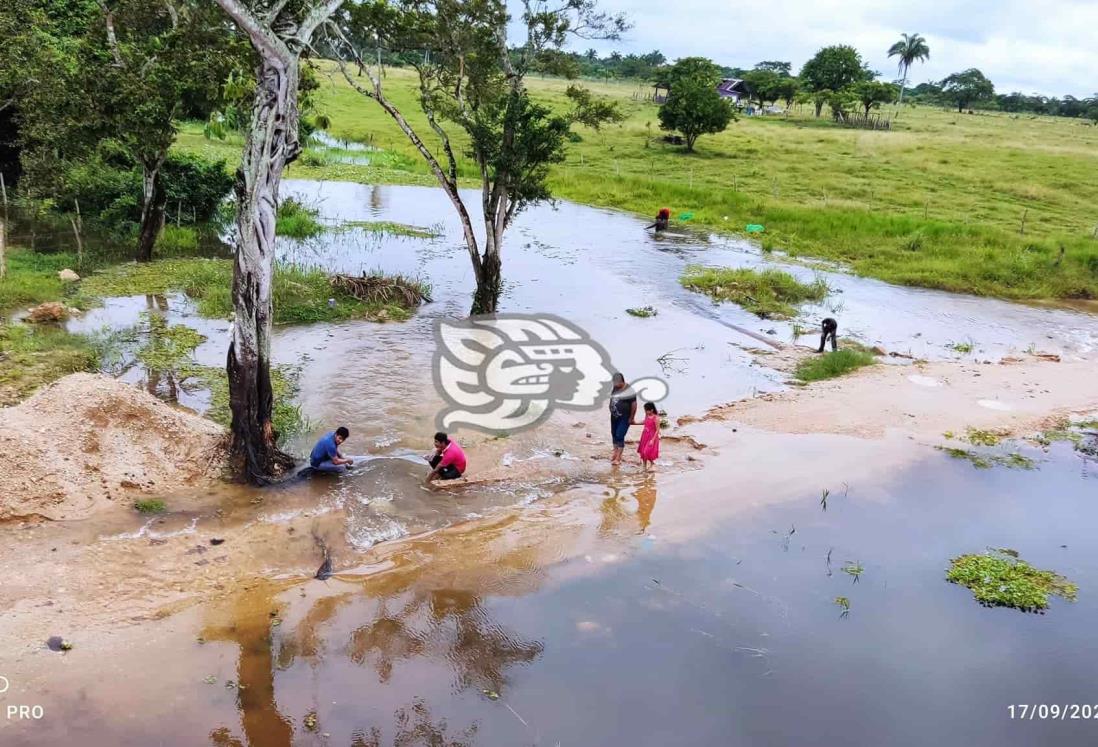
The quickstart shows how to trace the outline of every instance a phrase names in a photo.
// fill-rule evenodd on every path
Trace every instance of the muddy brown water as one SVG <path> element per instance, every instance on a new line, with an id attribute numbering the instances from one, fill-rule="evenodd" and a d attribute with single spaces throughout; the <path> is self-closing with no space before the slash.
<path id="1" fill-rule="evenodd" d="M 42 705 L 47 716 L 36 722 L 0 722 L 0 740 L 11 745 L 372 745 L 376 744 L 787 745 L 854 744 L 1072 745 L 1092 742 L 1095 721 L 1012 721 L 1009 704 L 1089 702 L 1098 652 L 1092 633 L 1098 601 L 1093 592 L 1098 561 L 1090 535 L 1096 516 L 1094 467 L 1065 448 L 1053 448 L 1036 471 L 983 470 L 907 442 L 877 443 L 837 437 L 752 434 L 739 451 L 707 466 L 710 477 L 622 475 L 602 484 L 586 484 L 522 514 L 422 537 L 325 582 L 276 575 L 237 595 L 144 626 L 100 655 L 48 651 L 27 657 L 39 673 L 0 698 Z M 1029 562 L 1064 573 L 1081 587 L 1075 604 L 1055 599 L 1045 615 L 979 607 L 966 590 L 944 581 L 949 557 L 990 546 L 1015 548 Z M 820 465 L 813 476 L 781 474 L 779 466 L 791 462 Z M 864 567 L 857 581 L 841 569 L 851 561 Z M 820 506 L 820 487 L 832 488 L 826 511 Z M 851 613 L 842 617 L 837 596 L 848 597 Z M 841 449 L 832 467 L 820 459 Z"/>
<path id="2" fill-rule="evenodd" d="M 0 702 L 40 702 L 50 715 L 36 722 L 0 721 L 3 744 L 344 744 L 698 744 L 1074 744 L 1097 723 L 1011 722 L 1009 703 L 1086 702 L 1098 651 L 1089 639 L 1095 617 L 1092 466 L 1059 447 L 1035 471 L 977 470 L 918 444 L 756 434 L 705 458 L 703 470 L 643 476 L 630 468 L 614 475 L 576 455 L 604 436 L 604 413 L 580 413 L 506 439 L 459 433 L 480 461 L 473 468 L 499 478 L 437 494 L 419 486 L 439 400 L 430 383 L 433 322 L 466 312 L 473 280 L 448 204 L 437 190 L 291 181 L 286 192 L 320 207 L 326 221 L 383 220 L 437 228 L 442 236 L 428 241 L 349 230 L 279 246 L 283 259 L 348 272 L 377 269 L 423 277 L 433 285 L 433 301 L 407 323 L 310 325 L 277 330 L 275 359 L 300 367 L 301 406 L 314 426 L 290 447 L 303 454 L 316 436 L 340 423 L 351 428 L 356 468 L 347 478 L 297 483 L 255 502 L 254 492 L 233 487 L 171 499 L 167 517 L 109 517 L 71 530 L 91 543 L 203 542 L 223 525 L 278 538 L 284 527 L 305 519 L 337 553 L 336 576 L 325 583 L 309 579 L 319 561 L 308 539 L 271 543 L 251 587 L 148 624 L 62 655 L 34 652 L 0 675 L 25 675 Z M 1098 343 L 1094 317 L 1080 310 L 1032 307 L 895 286 L 762 256 L 747 243 L 696 233 L 652 237 L 636 217 L 563 203 L 520 214 L 506 248 L 503 310 L 557 313 L 587 329 L 629 376 L 666 376 L 671 417 L 784 386 L 782 375 L 755 364 L 744 348 L 757 345 L 730 324 L 789 343 L 792 324 L 764 320 L 683 290 L 676 279 L 688 263 L 733 266 L 780 265 L 805 278 L 821 272 L 836 291 L 824 305 L 804 309 L 807 320 L 838 314 L 841 332 L 866 342 L 928 358 L 963 358 L 948 345 L 973 340 L 980 360 L 1035 349 L 1080 356 Z M 990 547 L 1014 547 L 1030 562 L 1062 572 L 1081 586 L 1078 603 L 1055 602 L 1046 616 L 980 608 L 966 591 L 943 581 L 949 557 Z M 185 297 L 110 299 L 71 326 L 80 331 L 131 326 L 145 310 L 194 327 L 208 337 L 195 356 L 209 366 L 222 364 L 229 325 L 196 317 Z M 207 392 L 176 392 L 180 403 L 203 410 Z M 624 309 L 651 304 L 660 312 L 652 319 L 633 319 Z M 119 374 L 147 387 L 151 373 L 130 367 Z M 866 568 L 856 584 L 841 568 L 849 560 Z M 848 596 L 852 612 L 841 619 L 836 596 Z M 826 513 L 818 503 L 824 487 L 832 491 Z"/>

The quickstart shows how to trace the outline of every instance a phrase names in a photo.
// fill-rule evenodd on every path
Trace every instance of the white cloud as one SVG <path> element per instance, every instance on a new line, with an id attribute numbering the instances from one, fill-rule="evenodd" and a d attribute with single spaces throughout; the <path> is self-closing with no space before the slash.
<path id="1" fill-rule="evenodd" d="M 698 54 L 732 66 L 750 67 L 760 60 L 789 60 L 797 70 L 821 46 L 842 43 L 854 45 L 871 67 L 891 79 L 896 73 L 895 62 L 887 58 L 887 48 L 904 32 L 918 32 L 928 39 L 932 59 L 911 69 L 911 81 L 940 80 L 953 72 L 976 66 L 996 84 L 996 90 L 1087 97 L 1098 91 L 1098 2 L 1069 0 L 928 0 L 921 2 L 890 0 L 725 0 L 602 0 L 603 9 L 625 12 L 634 25 L 622 42 L 572 45 L 576 47 L 642 53 L 658 48 L 671 59 Z"/>

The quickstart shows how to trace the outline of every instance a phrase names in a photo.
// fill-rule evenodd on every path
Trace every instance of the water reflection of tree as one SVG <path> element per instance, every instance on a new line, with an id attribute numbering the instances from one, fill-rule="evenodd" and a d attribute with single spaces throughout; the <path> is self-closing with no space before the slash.
<path id="1" fill-rule="evenodd" d="M 236 687 L 238 709 L 241 715 L 245 740 L 243 744 L 266 747 L 280 747 L 292 745 L 293 726 L 279 711 L 274 692 L 274 661 L 271 631 L 276 590 L 264 583 L 255 594 L 236 597 L 230 624 L 223 626 L 207 626 L 201 634 L 206 641 L 225 641 L 235 643 L 239 648 Z M 242 743 L 232 738 L 227 729 L 221 728 L 210 733 L 210 742 L 218 747 L 242 747 Z"/>
<path id="2" fill-rule="evenodd" d="M 436 589 L 426 592 L 414 592 L 410 600 L 394 612 L 389 612 L 383 604 L 379 617 L 371 623 L 355 630 L 351 637 L 350 658 L 358 664 L 370 663 L 376 669 L 381 683 L 389 680 L 395 662 L 420 656 L 438 657 L 450 663 L 454 670 L 455 681 L 459 687 L 501 691 L 507 682 L 506 671 L 514 665 L 532 662 L 543 652 L 543 645 L 538 641 L 529 641 L 494 622 L 478 595 L 469 591 L 454 589 Z"/>
<path id="3" fill-rule="evenodd" d="M 389 682 L 398 663 L 419 658 L 451 667 L 456 688 L 504 693 L 511 668 L 535 661 L 543 652 L 543 643 L 525 638 L 494 620 L 484 594 L 518 593 L 538 587 L 537 559 L 529 547 L 517 547 L 495 556 L 486 574 L 479 567 L 460 573 L 424 571 L 432 566 L 417 565 L 405 572 L 388 573 L 365 581 L 361 589 L 344 590 L 312 600 L 296 625 L 274 624 L 285 613 L 278 598 L 292 583 L 264 583 L 234 599 L 227 624 L 209 625 L 201 632 L 206 641 L 227 641 L 239 646 L 237 704 L 241 714 L 243 738 L 235 738 L 226 727 L 210 732 L 210 743 L 219 747 L 288 747 L 294 740 L 294 723 L 280 712 L 275 696 L 275 675 L 301 659 L 322 668 L 324 656 L 339 652 L 329 632 L 339 628 L 339 617 L 362 616 L 364 606 L 370 621 L 352 630 L 343 651 L 356 664 L 374 669 L 381 683 Z M 440 747 L 463 747 L 472 742 L 476 725 L 449 736 L 445 719 L 432 719 L 426 702 L 418 700 L 394 713 L 391 741 L 383 742 L 379 727 L 356 731 L 352 745 L 363 747 L 430 745 Z M 480 548 L 485 537 L 480 532 L 463 539 Z M 451 538 L 460 546 L 463 540 Z"/>
<path id="4" fill-rule="evenodd" d="M 422 700 L 417 698 L 410 708 L 398 709 L 394 715 L 396 730 L 391 743 L 395 747 L 408 747 L 423 745 L 430 747 L 468 747 L 472 745 L 477 729 L 475 723 L 466 728 L 456 739 L 447 738 L 448 724 L 444 718 L 435 722 L 431 717 L 428 707 Z M 368 733 L 361 731 L 354 732 L 351 747 L 380 747 L 387 743 L 382 741 L 381 731 L 375 726 L 370 729 Z"/>

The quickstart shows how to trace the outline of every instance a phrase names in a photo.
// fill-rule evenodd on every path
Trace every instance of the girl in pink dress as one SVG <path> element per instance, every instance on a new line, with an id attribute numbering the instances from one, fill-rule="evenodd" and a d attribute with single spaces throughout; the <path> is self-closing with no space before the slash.
<path id="1" fill-rule="evenodd" d="M 637 448 L 646 472 L 650 469 L 659 455 L 659 440 L 660 417 L 653 402 L 644 403 L 645 419 L 643 425 L 643 431 Z"/>

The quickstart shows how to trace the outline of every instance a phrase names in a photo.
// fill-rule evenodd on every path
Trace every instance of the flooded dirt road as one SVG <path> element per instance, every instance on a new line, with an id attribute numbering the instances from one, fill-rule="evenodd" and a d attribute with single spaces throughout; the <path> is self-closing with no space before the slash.
<path id="1" fill-rule="evenodd" d="M 280 242 L 281 259 L 348 272 L 381 269 L 429 279 L 434 300 L 407 323 L 310 325 L 277 329 L 274 358 L 297 368 L 301 407 L 312 424 L 290 447 L 303 454 L 316 436 L 340 423 L 351 428 L 352 474 L 259 491 L 228 485 L 164 497 L 169 511 L 152 519 L 119 509 L 83 522 L 4 526 L 2 603 L 0 706 L 41 706 L 42 718 L 0 720 L 0 743 L 16 745 L 435 745 L 1078 744 L 1093 740 L 1098 721 L 1012 722 L 1010 703 L 1087 703 L 1098 650 L 1090 639 L 1095 622 L 1094 467 L 1065 445 L 1019 447 L 1036 469 L 975 468 L 926 442 L 943 415 L 930 407 L 916 420 L 921 437 L 896 425 L 847 437 L 787 425 L 798 417 L 797 400 L 767 432 L 743 429 L 733 412 L 672 429 L 656 475 L 642 475 L 631 443 L 622 470 L 607 467 L 605 413 L 564 413 L 534 430 L 506 437 L 458 432 L 475 468 L 475 480 L 432 493 L 420 485 L 440 400 L 431 383 L 434 321 L 467 312 L 473 278 L 446 200 L 436 190 L 288 181 L 285 192 L 320 207 L 326 222 L 391 221 L 433 229 L 430 240 L 347 226 L 308 242 Z M 779 262 L 738 241 L 687 233 L 651 237 L 632 216 L 561 203 L 521 214 L 506 247 L 504 310 L 557 313 L 589 331 L 628 377 L 663 376 L 671 387 L 665 406 L 673 423 L 727 402 L 786 389 L 785 377 L 747 351 L 759 344 L 731 324 L 789 344 L 793 324 L 764 320 L 683 290 L 677 278 L 688 263 L 744 267 Z M 1057 353 L 1076 369 L 1098 342 L 1098 326 L 1086 311 L 1026 306 L 892 286 L 800 264 L 781 265 L 806 278 L 821 271 L 835 292 L 804 319 L 838 314 L 843 335 L 936 362 L 993 360 L 1033 349 Z M 1080 585 L 1077 603 L 1055 600 L 1044 616 L 983 607 L 943 577 L 951 557 L 1004 546 Z M 194 356 L 200 365 L 222 365 L 228 323 L 197 318 L 185 297 L 111 299 L 72 325 L 80 331 L 131 326 L 143 311 L 194 327 L 207 337 Z M 177 397 L 186 406 L 205 409 L 210 394 L 199 389 Z M 926 388 L 947 376 L 900 376 L 900 385 Z M 336 574 L 325 582 L 313 578 L 326 549 Z M 117 374 L 148 387 L 148 372 L 133 367 Z M 837 394 L 848 421 L 857 421 L 859 404 Z M 51 634 L 73 642 L 67 653 L 44 646 Z M 657 307 L 653 318 L 631 318 L 626 307 Z M 830 417 L 807 389 L 802 406 Z M 1041 382 L 1028 368 L 1016 394 Z M 1048 399 L 1057 409 L 1094 396 Z M 960 354 L 950 345 L 970 341 L 974 352 Z M 966 378 L 1001 367 L 979 364 Z"/>

